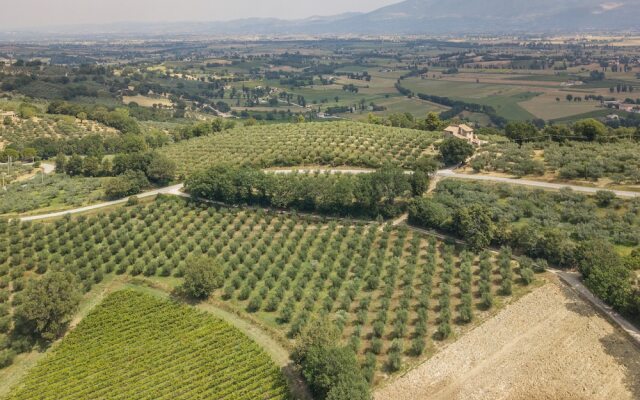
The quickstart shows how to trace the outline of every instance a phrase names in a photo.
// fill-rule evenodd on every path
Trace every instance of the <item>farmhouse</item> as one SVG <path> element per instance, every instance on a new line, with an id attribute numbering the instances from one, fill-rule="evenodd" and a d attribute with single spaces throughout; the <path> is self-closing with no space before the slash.
<path id="1" fill-rule="evenodd" d="M 460 139 L 465 140 L 474 145 L 481 145 L 483 142 L 477 138 L 475 134 L 474 129 L 465 124 L 461 124 L 459 125 L 451 125 L 445 128 L 444 132 L 445 138 L 453 137 Z"/>
<path id="2" fill-rule="evenodd" d="M 634 104 L 630 104 L 624 103 L 625 104 L 620 104 L 618 107 L 618 109 L 628 112 L 633 113 L 638 113 L 640 112 L 640 108 L 638 105 Z"/>

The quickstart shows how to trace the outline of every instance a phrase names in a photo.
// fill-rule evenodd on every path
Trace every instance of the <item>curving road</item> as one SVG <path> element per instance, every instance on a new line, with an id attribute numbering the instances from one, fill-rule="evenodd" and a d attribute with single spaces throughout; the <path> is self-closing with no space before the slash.
<path id="1" fill-rule="evenodd" d="M 127 198 L 101 203 L 69 210 L 40 215 L 20 217 L 20 221 L 32 221 L 60 217 L 71 214 L 81 213 L 107 207 L 114 205 L 125 203 L 129 198 L 128 196 Z M 190 197 L 189 195 L 182 192 L 183 184 L 175 185 L 150 191 L 138 194 L 134 197 L 141 198 L 155 196 L 161 194 L 165 194 Z"/>

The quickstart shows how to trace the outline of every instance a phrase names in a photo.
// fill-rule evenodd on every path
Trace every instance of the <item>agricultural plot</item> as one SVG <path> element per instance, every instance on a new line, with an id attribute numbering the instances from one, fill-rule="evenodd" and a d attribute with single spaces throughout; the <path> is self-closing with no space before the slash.
<path id="1" fill-rule="evenodd" d="M 48 175 L 43 180 L 39 177 L 23 182 L 16 182 L 6 186 L 6 190 L 0 192 L 0 214 L 15 213 L 22 213 L 38 209 L 58 209 L 67 207 L 80 206 L 92 203 L 104 197 L 102 186 L 104 179 L 100 178 L 72 178 L 62 174 Z"/>
<path id="2" fill-rule="evenodd" d="M 139 95 L 134 96 L 123 96 L 122 100 L 124 104 L 128 104 L 135 103 L 143 107 L 152 107 L 158 105 L 165 107 L 170 107 L 174 104 L 167 98 L 163 97 L 154 97 Z"/>
<path id="3" fill-rule="evenodd" d="M 635 141 L 624 140 L 619 142 L 607 143 L 571 142 L 561 144 L 555 143 L 546 143 L 542 149 L 535 145 L 497 144 L 485 146 L 471 162 L 471 167 L 477 171 L 496 171 L 519 176 L 540 176 L 544 175 L 549 178 L 570 181 L 584 181 L 633 185 L 640 185 L 640 159 L 637 155 L 640 151 L 640 144 Z"/>
<path id="4" fill-rule="evenodd" d="M 403 86 L 417 93 L 447 97 L 452 99 L 465 101 L 467 102 L 492 106 L 499 115 L 510 120 L 530 120 L 536 118 L 518 104 L 530 99 L 534 96 L 534 88 L 529 87 L 525 88 L 511 85 L 503 85 L 490 83 L 458 82 L 441 79 L 436 80 L 432 79 L 428 79 L 411 78 L 403 81 Z"/>
<path id="5" fill-rule="evenodd" d="M 566 101 L 567 94 L 571 94 L 574 96 L 583 96 L 588 93 L 572 91 L 549 90 L 529 100 L 520 103 L 519 105 L 526 110 L 537 117 L 546 120 L 553 120 L 575 116 L 594 111 L 601 110 L 600 103 L 596 101 Z"/>
<path id="6" fill-rule="evenodd" d="M 387 109 L 383 111 L 371 112 L 375 115 L 382 116 L 395 113 L 409 113 L 413 115 L 417 118 L 423 118 L 430 112 L 434 112 L 439 113 L 446 110 L 447 108 L 434 103 L 427 102 L 416 98 L 410 99 L 396 95 L 376 101 L 376 105 L 382 106 Z M 368 116 L 370 112 L 366 111 L 361 113 L 351 114 L 352 113 L 340 114 L 345 118 L 365 120 Z"/>
<path id="7" fill-rule="evenodd" d="M 608 240 L 625 254 L 640 245 L 640 198 L 626 200 L 606 197 L 590 196 L 566 190 L 555 192 L 512 185 L 456 180 L 444 180 L 439 182 L 431 197 L 431 201 L 437 204 L 443 212 L 440 229 L 449 230 L 451 218 L 458 209 L 475 205 L 488 208 L 492 217 L 501 231 L 500 242 L 507 243 L 532 257 L 541 257 L 556 265 L 570 267 L 578 244 L 584 241 L 602 239 Z"/>
<path id="8" fill-rule="evenodd" d="M 440 133 L 428 132 L 349 122 L 282 124 L 239 128 L 219 134 L 184 141 L 161 149 L 163 153 L 177 162 L 179 174 L 185 175 L 196 170 L 219 163 L 260 167 L 315 165 L 378 167 L 388 162 L 410 169 L 416 159 L 426 154 L 434 152 L 433 144 L 442 137 Z"/>
<path id="9" fill-rule="evenodd" d="M 65 117 L 55 118 L 47 117 L 45 118 L 34 118 L 23 120 L 17 119 L 9 125 L 4 124 L 0 120 L 0 142 L 9 143 L 22 143 L 31 141 L 38 138 L 62 138 L 69 139 L 80 138 L 89 134 L 112 135 L 119 133 L 114 129 L 92 121 L 81 121 L 73 118 Z"/>
<path id="10" fill-rule="evenodd" d="M 57 346 L 45 357 L 7 397 L 12 400 L 27 399 L 192 399 L 196 398 L 263 399 L 287 399 L 288 389 L 279 369 L 262 349 L 236 329 L 224 322 L 189 307 L 132 291 L 120 291 L 109 296 L 93 311 Z"/>
<path id="11" fill-rule="evenodd" d="M 282 338 L 294 338 L 315 315 L 329 315 L 341 329 L 345 341 L 357 352 L 371 382 L 403 368 L 404 363 L 438 348 L 441 341 L 457 336 L 472 321 L 481 321 L 489 315 L 489 309 L 506 301 L 510 294 L 524 292 L 516 273 L 520 269 L 507 258 L 496 259 L 488 253 L 476 255 L 404 228 L 382 227 L 378 224 L 343 221 L 326 222 L 294 215 L 289 216 L 258 211 L 217 209 L 175 198 L 161 198 L 150 205 L 116 209 L 110 213 L 60 220 L 50 223 L 6 223 L 2 225 L 0 263 L 0 299 L 8 300 L 11 290 L 18 291 L 24 286 L 24 275 L 41 274 L 52 268 L 64 268 L 74 273 L 86 290 L 110 273 L 152 277 L 178 283 L 189 256 L 205 257 L 224 277 L 224 283 L 212 297 L 242 313 L 250 313 Z"/>
<path id="12" fill-rule="evenodd" d="M 601 109 L 599 101 L 567 101 L 566 97 L 569 93 L 574 97 L 583 98 L 588 95 L 599 95 L 610 97 L 608 86 L 601 88 L 592 88 L 584 86 L 568 87 L 561 86 L 569 77 L 562 78 L 554 75 L 517 75 L 494 73 L 462 73 L 458 75 L 447 76 L 443 75 L 438 79 L 423 79 L 413 78 L 403 81 L 403 85 L 415 92 L 447 97 L 468 102 L 492 106 L 499 115 L 510 120 L 528 120 L 539 118 L 546 120 L 553 120 L 572 117 Z"/>
<path id="13" fill-rule="evenodd" d="M 574 142 L 568 145 L 548 144 L 544 151 L 544 160 L 549 169 L 556 171 L 560 178 L 567 179 L 597 180 L 603 178 L 607 178 L 616 183 L 625 183 L 640 186 L 640 143 L 633 141 L 622 141 L 615 143 L 605 143 L 607 144 Z"/>
<path id="14" fill-rule="evenodd" d="M 5 184 L 8 184 L 14 181 L 23 179 L 33 173 L 34 166 L 18 162 L 13 162 L 10 167 L 8 163 L 0 164 L 0 176 L 2 176 Z"/>

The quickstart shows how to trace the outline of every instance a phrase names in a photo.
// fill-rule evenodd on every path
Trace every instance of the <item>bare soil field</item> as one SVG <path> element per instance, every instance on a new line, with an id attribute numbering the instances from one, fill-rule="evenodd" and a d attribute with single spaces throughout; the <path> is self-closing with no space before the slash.
<path id="1" fill-rule="evenodd" d="M 169 99 L 162 97 L 151 97 L 140 95 L 134 96 L 123 96 L 123 103 L 128 104 L 134 102 L 143 107 L 151 107 L 155 104 L 159 104 L 163 106 L 168 107 L 172 106 L 173 104 Z"/>
<path id="2" fill-rule="evenodd" d="M 375 400 L 400 399 L 595 399 L 619 400 L 640 398 L 640 350 L 572 291 L 555 280 L 527 295 L 440 352 L 428 361 L 376 391 Z"/>

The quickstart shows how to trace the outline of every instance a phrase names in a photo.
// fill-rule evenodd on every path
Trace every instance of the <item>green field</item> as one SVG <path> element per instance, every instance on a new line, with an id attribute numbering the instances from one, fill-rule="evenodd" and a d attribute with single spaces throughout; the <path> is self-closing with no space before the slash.
<path id="1" fill-rule="evenodd" d="M 454 82 L 452 81 L 412 78 L 403 81 L 403 86 L 417 93 L 446 97 L 467 102 L 492 106 L 496 110 L 497 114 L 509 120 L 530 120 L 536 117 L 524 109 L 518 103 L 528 100 L 536 96 L 531 87 L 525 89 L 512 85 L 503 85 L 488 83 Z"/>
<path id="2" fill-rule="evenodd" d="M 109 296 L 88 315 L 71 333 L 31 370 L 24 380 L 9 394 L 8 399 L 56 399 L 204 399 L 208 398 L 251 399 L 287 399 L 288 389 L 279 369 L 262 349 L 236 329 L 224 322 L 190 307 L 131 291 L 120 291 Z"/>
<path id="3" fill-rule="evenodd" d="M 0 120 L 0 142 L 11 143 L 24 143 L 39 138 L 56 138 L 75 139 L 92 134 L 107 135 L 115 135 L 118 131 L 93 121 L 80 121 L 68 116 L 62 116 L 56 117 L 48 116 L 44 118 L 24 119 L 26 120 L 18 119 L 8 125 L 3 124 Z"/>
<path id="4" fill-rule="evenodd" d="M 329 222 L 305 217 L 242 209 L 218 209 L 176 198 L 162 198 L 146 206 L 116 209 L 110 213 L 57 220 L 51 223 L 12 223 L 3 225 L 0 279 L 6 287 L 0 290 L 0 299 L 21 287 L 25 276 L 33 276 L 54 268 L 62 268 L 74 273 L 86 291 L 112 273 L 140 276 L 171 286 L 180 282 L 187 257 L 191 255 L 207 257 L 211 265 L 224 275 L 224 285 L 213 294 L 214 301 L 257 320 L 284 343 L 302 330 L 314 315 L 329 315 L 341 329 L 344 341 L 356 351 L 373 382 L 399 367 L 389 367 L 389 353 L 397 353 L 403 363 L 439 348 L 444 342 L 437 332 L 443 319 L 453 326 L 451 337 L 455 337 L 470 325 L 463 317 L 464 304 L 475 322 L 491 316 L 480 293 L 483 287 L 495 295 L 494 305 L 503 304 L 503 296 L 499 296 L 497 287 L 503 281 L 489 252 L 478 256 L 405 228 L 384 227 L 375 223 L 357 223 L 346 220 Z M 514 277 L 514 293 L 526 292 Z"/>
<path id="5" fill-rule="evenodd" d="M 38 175 L 33 179 L 23 182 L 16 182 L 6 186 L 6 190 L 0 191 L 0 214 L 15 213 L 23 213 L 35 210 L 42 212 L 89 204 L 98 201 L 104 197 L 102 186 L 105 178 L 90 178 L 78 177 L 72 178 L 62 174 L 56 174 L 43 177 Z"/>
<path id="6" fill-rule="evenodd" d="M 433 144 L 442 137 L 440 133 L 404 129 L 352 122 L 330 122 L 325 123 L 282 124 L 236 128 L 219 134 L 183 141 L 160 150 L 178 163 L 178 174 L 185 175 L 196 170 L 215 164 L 220 163 L 261 167 L 315 165 L 378 167 L 388 161 L 410 169 L 416 159 L 425 154 L 434 153 Z"/>

